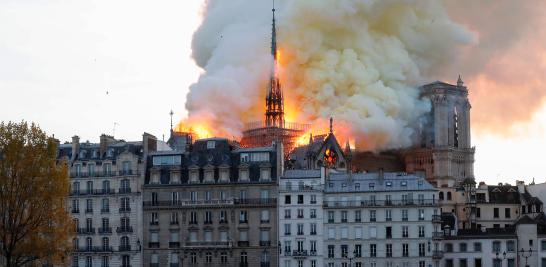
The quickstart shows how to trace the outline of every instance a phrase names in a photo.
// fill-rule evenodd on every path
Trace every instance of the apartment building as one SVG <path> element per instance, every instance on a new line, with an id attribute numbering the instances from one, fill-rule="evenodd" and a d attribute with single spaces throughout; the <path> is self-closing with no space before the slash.
<path id="1" fill-rule="evenodd" d="M 253 266 L 270 267 L 277 266 L 278 253 L 277 226 L 277 180 L 282 171 L 282 145 L 258 148 L 241 148 L 235 143 L 223 138 L 210 138 L 196 141 L 184 151 L 175 150 L 152 153 L 148 156 L 143 194 L 144 256 L 144 266 L 237 266 L 244 267 Z"/>
<path id="2" fill-rule="evenodd" d="M 326 177 L 324 192 L 324 211 L 325 215 L 324 228 L 325 266 L 332 267 L 340 267 L 385 266 L 389 267 L 432 266 L 433 262 L 433 251 L 438 250 L 440 246 L 438 217 L 439 209 L 437 198 L 437 190 L 422 177 L 400 173 L 339 173 L 332 170 Z"/>
<path id="3" fill-rule="evenodd" d="M 281 267 L 297 267 L 301 266 L 312 267 L 322 267 L 324 254 L 323 241 L 323 201 L 324 169 L 317 170 L 286 170 L 279 180 L 278 217 L 279 219 L 278 228 L 280 246 L 279 253 L 279 262 Z"/>
<path id="4" fill-rule="evenodd" d="M 71 256 L 70 266 L 100 267 L 119 266 L 125 267 L 141 265 L 142 227 L 141 223 L 142 211 L 141 179 L 144 168 L 143 159 L 145 148 L 142 141 L 130 142 L 119 140 L 107 135 L 100 135 L 100 143 L 80 143 L 79 136 L 74 136 L 71 143 L 60 144 L 58 158 L 68 160 L 70 168 L 70 179 L 71 187 L 69 199 L 69 205 L 74 224 L 75 237 L 72 241 L 74 247 Z M 145 138 L 150 137 L 145 133 Z"/>

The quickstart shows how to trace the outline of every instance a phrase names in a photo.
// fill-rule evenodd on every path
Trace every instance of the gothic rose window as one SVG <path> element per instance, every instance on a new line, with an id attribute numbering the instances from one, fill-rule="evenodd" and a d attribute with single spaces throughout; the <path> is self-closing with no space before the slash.
<path id="1" fill-rule="evenodd" d="M 325 150 L 324 156 L 324 160 L 325 166 L 331 168 L 335 167 L 335 165 L 337 161 L 337 155 L 335 151 L 329 148 Z"/>

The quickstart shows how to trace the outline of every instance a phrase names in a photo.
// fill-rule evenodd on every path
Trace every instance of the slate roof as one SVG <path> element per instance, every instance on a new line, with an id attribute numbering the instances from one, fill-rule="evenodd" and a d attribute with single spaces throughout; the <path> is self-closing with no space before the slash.
<path id="1" fill-rule="evenodd" d="M 519 194 L 517 186 L 502 185 L 498 186 L 488 186 L 489 203 L 508 204 L 521 204 L 520 198 L 520 194 Z"/>
<path id="2" fill-rule="evenodd" d="M 410 175 L 403 173 L 384 173 L 382 179 L 380 178 L 379 173 L 354 173 L 350 174 L 346 173 L 331 173 L 327 181 L 326 192 L 377 192 L 400 191 L 415 191 L 420 190 L 435 191 L 437 190 L 422 177 L 414 175 Z M 360 183 L 360 189 L 356 189 L 354 184 Z M 373 183 L 373 188 L 369 186 Z M 349 179 L 349 175 L 351 175 L 351 179 Z"/>
<path id="3" fill-rule="evenodd" d="M 306 170 L 298 169 L 294 169 L 292 170 L 286 170 L 283 175 L 282 177 L 283 179 L 298 178 L 320 178 L 321 174 L 321 170 Z"/>

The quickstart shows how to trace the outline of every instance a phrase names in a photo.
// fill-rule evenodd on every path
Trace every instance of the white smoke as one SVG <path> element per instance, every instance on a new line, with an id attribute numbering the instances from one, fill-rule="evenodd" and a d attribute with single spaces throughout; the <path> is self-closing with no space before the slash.
<path id="1" fill-rule="evenodd" d="M 413 86 L 422 84 L 426 79 L 423 75 L 450 63 L 457 50 L 458 45 L 471 42 L 474 38 L 466 29 L 450 20 L 440 1 L 409 0 L 405 1 L 359 0 L 328 1 L 308 0 L 291 0 L 277 3 L 278 45 L 281 50 L 281 73 L 287 109 L 295 110 L 299 121 L 321 122 L 330 116 L 350 127 L 346 133 L 366 142 L 364 146 L 371 149 L 397 148 L 411 145 L 414 129 L 430 107 L 429 101 L 419 99 L 418 90 Z M 204 21 L 193 37 L 193 55 L 196 61 L 204 70 L 198 82 L 191 86 L 186 105 L 189 112 L 190 121 L 208 120 L 225 134 L 240 135 L 243 120 L 260 119 L 264 109 L 265 86 L 270 65 L 269 44 L 271 28 L 271 2 L 266 0 L 254 0 L 216 1 L 212 0 L 207 2 Z"/>

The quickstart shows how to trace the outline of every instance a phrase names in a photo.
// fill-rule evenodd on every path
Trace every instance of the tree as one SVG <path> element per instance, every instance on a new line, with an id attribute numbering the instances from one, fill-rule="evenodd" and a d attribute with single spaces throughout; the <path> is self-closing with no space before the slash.
<path id="1" fill-rule="evenodd" d="M 70 249 L 71 221 L 66 209 L 66 204 L 69 187 L 68 173 L 66 163 L 57 161 L 57 142 L 34 124 L 29 125 L 24 121 L 20 123 L 0 123 L 0 263 L 8 267 L 25 265 L 30 266 L 48 264 L 62 264 L 65 260 Z"/>

